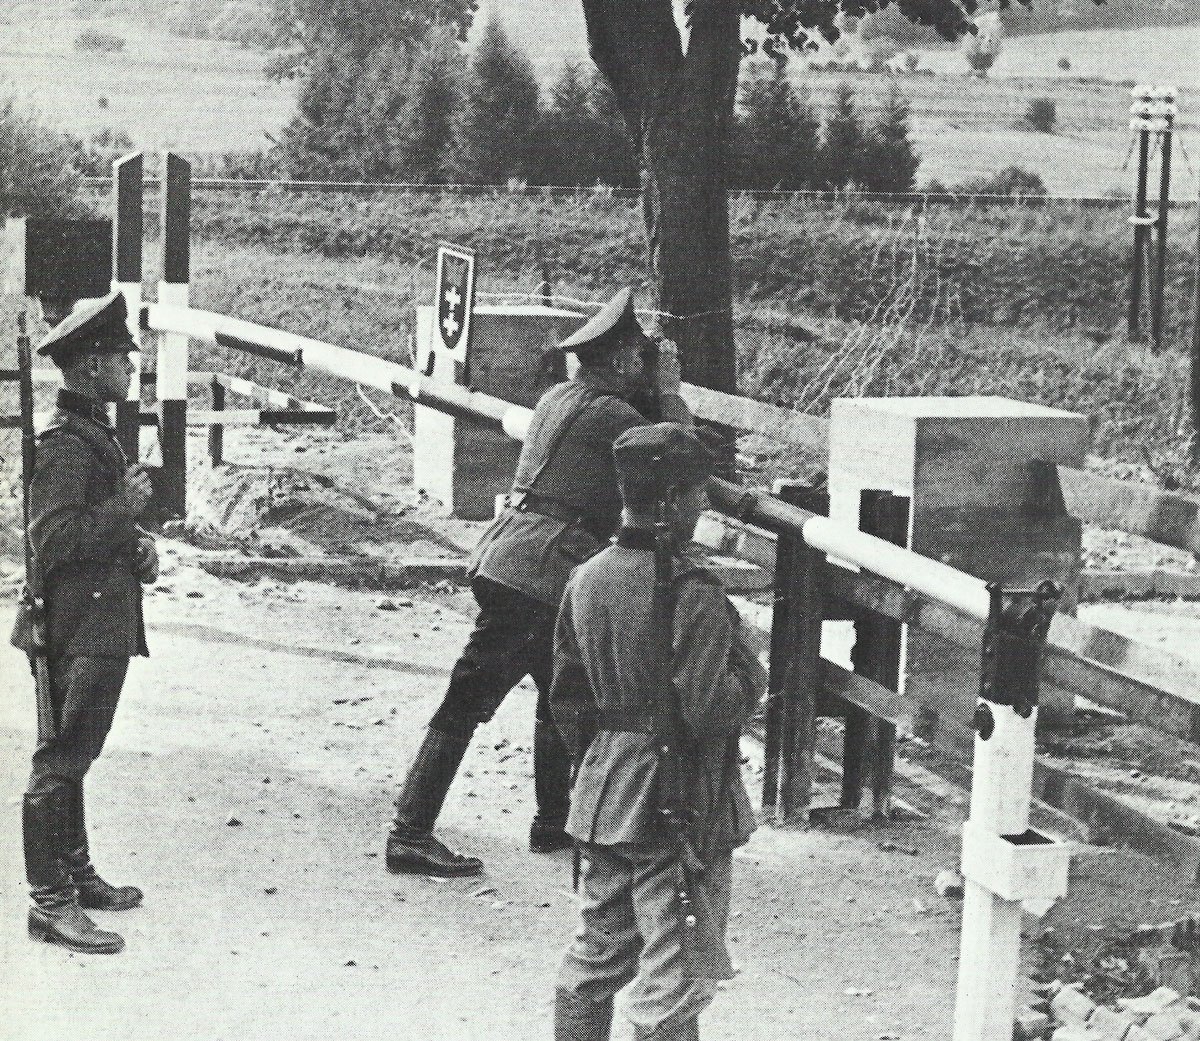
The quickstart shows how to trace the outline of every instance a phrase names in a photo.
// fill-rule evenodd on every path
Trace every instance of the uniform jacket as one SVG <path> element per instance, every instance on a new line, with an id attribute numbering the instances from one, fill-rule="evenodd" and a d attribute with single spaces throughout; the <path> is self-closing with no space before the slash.
<path id="1" fill-rule="evenodd" d="M 100 404 L 66 390 L 59 392 L 58 409 L 47 429 L 40 435 L 30 493 L 30 533 L 38 580 L 46 600 L 48 649 L 51 656 L 101 656 L 124 657 L 148 654 L 143 627 L 141 586 L 136 573 L 139 532 L 132 509 L 122 493 L 126 458 Z"/>
<path id="2" fill-rule="evenodd" d="M 644 424 L 648 420 L 624 398 L 624 388 L 601 372 L 583 367 L 575 378 L 554 386 L 542 396 L 534 410 L 520 456 L 513 488 L 514 501 L 533 486 L 535 496 L 552 502 L 557 511 L 577 515 L 580 524 L 539 513 L 535 509 L 505 509 L 480 539 L 471 560 L 471 574 L 484 577 L 557 608 L 572 568 L 597 553 L 607 542 L 619 523 L 621 505 L 612 450 L 614 440 L 627 428 Z M 571 424 L 559 442 L 548 465 L 542 468 L 560 426 Z M 586 401 L 588 407 L 571 423 L 571 418 Z"/>
<path id="3" fill-rule="evenodd" d="M 737 739 L 765 689 L 765 673 L 747 642 L 739 616 L 716 577 L 697 556 L 678 557 L 673 622 L 674 659 L 671 668 L 692 753 L 690 782 L 697 822 L 692 838 L 702 855 L 744 844 L 756 824 L 740 774 Z M 649 695 L 654 673 L 652 613 L 656 561 L 646 533 L 623 532 L 617 542 L 574 571 L 566 590 L 557 622 L 552 710 L 566 741 L 575 741 L 591 707 L 634 714 L 652 711 Z M 577 840 L 605 845 L 670 842 L 656 813 L 657 751 L 649 733 L 600 730 L 591 741 L 578 768 L 567 829 Z"/>

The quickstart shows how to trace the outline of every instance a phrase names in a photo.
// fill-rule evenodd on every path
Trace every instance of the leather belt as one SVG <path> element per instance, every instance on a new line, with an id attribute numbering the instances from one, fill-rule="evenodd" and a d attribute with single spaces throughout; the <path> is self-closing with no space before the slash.
<path id="1" fill-rule="evenodd" d="M 534 492 L 523 492 L 511 497 L 508 507 L 518 512 L 536 513 L 584 529 L 601 541 L 609 537 L 611 533 L 599 530 L 597 523 L 567 504 L 541 496 Z"/>
<path id="2" fill-rule="evenodd" d="M 653 734 L 655 729 L 653 714 L 644 710 L 616 709 L 592 709 L 588 714 L 589 720 L 597 731 L 605 731 Z"/>

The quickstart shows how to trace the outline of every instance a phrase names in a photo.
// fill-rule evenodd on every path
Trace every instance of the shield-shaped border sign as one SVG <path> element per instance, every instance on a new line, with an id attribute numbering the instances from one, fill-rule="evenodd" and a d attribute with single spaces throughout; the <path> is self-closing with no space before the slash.
<path id="1" fill-rule="evenodd" d="M 473 250 L 449 244 L 439 244 L 437 258 L 434 307 L 434 350 L 451 358 L 465 369 L 467 364 L 475 290 L 475 255 Z"/>

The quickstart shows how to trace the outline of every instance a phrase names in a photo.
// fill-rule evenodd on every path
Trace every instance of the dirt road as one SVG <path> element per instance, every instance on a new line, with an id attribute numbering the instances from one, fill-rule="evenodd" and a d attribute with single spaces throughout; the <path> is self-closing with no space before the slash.
<path id="1" fill-rule="evenodd" d="M 137 881 L 149 894 L 141 910 L 96 916 L 125 933 L 128 949 L 116 958 L 74 956 L 24 937 L 24 885 L 19 846 L 19 807 L 33 716 L 21 658 L 0 651 L 7 701 L 2 726 L 4 802 L 0 830 L 4 1034 L 13 1038 L 144 1039 L 523 1039 L 549 1036 L 554 969 L 576 915 L 567 856 L 535 858 L 522 848 L 531 810 L 531 690 L 517 690 L 471 750 L 443 817 L 448 838 L 486 858 L 484 879 L 440 881 L 386 875 L 381 854 L 389 799 L 467 629 L 459 594 L 416 593 L 395 598 L 396 611 L 378 610 L 379 595 L 305 584 L 238 586 L 177 564 L 169 548 L 162 588 L 148 598 L 153 659 L 136 662 L 109 746 L 88 781 L 96 863 L 115 882 Z M 740 972 L 706 1017 L 706 1038 L 879 1039 L 945 1036 L 951 1017 L 958 909 L 933 895 L 929 879 L 953 857 L 949 836 L 917 826 L 848 835 L 763 830 L 737 858 L 732 947 Z M 922 854 L 881 851 L 888 840 Z"/>

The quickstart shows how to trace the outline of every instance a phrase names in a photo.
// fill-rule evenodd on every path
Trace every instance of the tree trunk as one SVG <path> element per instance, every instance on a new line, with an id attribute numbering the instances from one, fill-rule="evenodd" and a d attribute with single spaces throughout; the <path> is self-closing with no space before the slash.
<path id="1" fill-rule="evenodd" d="M 644 211 L 650 268 L 655 282 L 664 333 L 679 345 L 686 380 L 729 393 L 736 391 L 736 364 L 732 317 L 732 290 L 726 181 L 727 155 L 741 50 L 737 7 L 728 0 L 696 0 L 686 53 L 668 0 L 583 0 L 591 55 L 613 90 L 628 129 L 640 136 L 643 158 Z"/>

